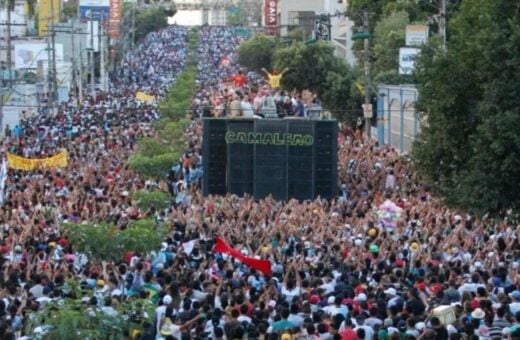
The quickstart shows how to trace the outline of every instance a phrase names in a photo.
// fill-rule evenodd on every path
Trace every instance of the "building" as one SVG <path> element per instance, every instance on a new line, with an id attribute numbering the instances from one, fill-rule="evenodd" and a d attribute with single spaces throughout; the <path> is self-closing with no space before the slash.
<path id="1" fill-rule="evenodd" d="M 400 152 L 405 153 L 411 152 L 416 137 L 420 131 L 420 121 L 416 107 L 416 103 L 419 95 L 417 89 L 414 85 L 386 85 L 382 84 L 377 86 L 377 139 L 380 144 L 390 145 Z"/>
<path id="2" fill-rule="evenodd" d="M 344 14 L 347 7 L 347 0 L 325 0 L 325 13 L 343 13 L 340 15 L 331 17 L 331 41 L 335 48 L 336 55 L 345 57 L 347 61 L 350 65 L 355 65 L 356 61 L 352 48 L 352 39 L 354 22 Z"/>
<path id="3" fill-rule="evenodd" d="M 278 16 L 279 34 L 282 36 L 286 36 L 289 31 L 297 28 L 301 28 L 305 31 L 307 36 L 311 35 L 314 29 L 315 15 L 325 12 L 325 0 L 301 0 L 297 1 L 285 0 L 278 0 Z M 266 0 L 266 4 L 272 1 Z M 265 18 L 264 20 L 264 26 L 265 24 Z"/>
<path id="4" fill-rule="evenodd" d="M 286 36 L 292 29 L 303 29 L 306 40 L 316 36 L 317 20 L 322 15 L 326 16 L 330 25 L 328 33 L 332 45 L 334 46 L 336 55 L 345 58 L 349 64 L 355 65 L 355 58 L 352 51 L 352 21 L 345 14 L 347 7 L 347 0 L 301 0 L 297 1 L 289 0 L 265 0 L 263 8 L 263 18 L 262 22 L 265 28 L 268 19 L 266 14 L 270 8 L 276 4 L 277 12 L 276 20 L 277 30 L 269 29 L 270 33 L 282 36 Z"/>
<path id="5" fill-rule="evenodd" d="M 177 12 L 169 21 L 170 24 L 176 24 L 190 26 L 210 25 L 215 26 L 225 26 L 227 22 L 227 10 L 230 6 L 234 5 L 236 1 L 230 0 L 174 0 Z"/>

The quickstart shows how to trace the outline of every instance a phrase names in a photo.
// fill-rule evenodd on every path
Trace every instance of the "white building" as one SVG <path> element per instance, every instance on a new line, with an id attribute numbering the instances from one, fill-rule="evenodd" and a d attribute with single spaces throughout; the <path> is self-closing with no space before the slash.
<path id="1" fill-rule="evenodd" d="M 11 37 L 20 37 L 26 35 L 27 29 L 27 15 L 25 7 L 25 3 L 20 1 L 16 1 L 14 9 L 10 14 L 10 19 L 11 25 L 10 29 Z M 7 9 L 3 7 L 0 10 L 0 37 L 4 40 L 7 35 Z"/>
<path id="2" fill-rule="evenodd" d="M 344 15 L 347 8 L 347 0 L 278 0 L 278 35 L 285 36 L 291 29 L 302 28 L 306 37 L 312 37 L 314 31 L 317 17 L 322 14 L 330 16 L 330 30 L 331 42 L 335 48 L 336 54 L 345 58 L 350 65 L 355 64 L 355 58 L 352 52 L 352 21 Z M 265 13 L 263 22 L 265 26 Z M 264 7 L 263 13 L 266 12 Z"/>

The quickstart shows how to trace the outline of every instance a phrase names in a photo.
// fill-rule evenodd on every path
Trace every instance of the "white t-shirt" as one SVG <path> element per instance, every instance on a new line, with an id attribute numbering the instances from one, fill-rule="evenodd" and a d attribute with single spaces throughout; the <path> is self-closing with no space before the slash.
<path id="1" fill-rule="evenodd" d="M 242 101 L 241 104 L 241 108 L 243 115 L 243 117 L 248 118 L 253 118 L 254 116 L 254 112 L 253 107 L 250 102 Z"/>
<path id="2" fill-rule="evenodd" d="M 301 295 L 301 291 L 300 287 L 296 287 L 291 290 L 289 290 L 284 286 L 283 286 L 281 291 L 282 295 L 286 298 L 288 303 L 292 303 L 293 298 L 297 296 Z"/>

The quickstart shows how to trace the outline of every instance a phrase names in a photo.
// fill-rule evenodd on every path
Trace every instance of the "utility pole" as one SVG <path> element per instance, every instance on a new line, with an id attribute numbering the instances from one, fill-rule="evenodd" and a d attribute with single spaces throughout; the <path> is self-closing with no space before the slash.
<path id="1" fill-rule="evenodd" d="M 438 0 L 440 1 L 439 8 L 439 33 L 441 37 L 443 50 L 444 49 L 445 51 L 447 47 L 446 45 L 447 39 L 446 18 L 446 4 L 447 0 Z"/>
<path id="2" fill-rule="evenodd" d="M 371 93 L 371 87 L 370 72 L 371 66 L 369 46 L 369 37 L 367 36 L 364 40 L 364 71 L 365 93 L 365 100 L 363 108 L 364 113 L 366 134 L 367 138 L 371 138 L 371 120 L 372 116 Z M 364 31 L 367 35 L 369 32 L 369 16 L 367 10 L 363 10 L 363 21 Z"/>
<path id="3" fill-rule="evenodd" d="M 54 2 L 55 1 L 51 0 L 51 5 L 50 30 L 47 31 L 50 32 L 50 45 L 48 42 L 48 68 L 49 66 L 48 75 L 48 105 L 52 112 L 55 113 L 58 87 L 57 82 L 56 56 L 55 35 L 54 6 Z"/>
<path id="4" fill-rule="evenodd" d="M 79 80 L 78 87 L 79 97 L 78 95 L 79 101 L 79 105 L 80 107 L 83 102 L 83 60 L 82 53 L 81 44 L 80 42 L 79 55 Z"/>
<path id="5" fill-rule="evenodd" d="M 12 64 L 11 43 L 11 10 L 12 0 L 7 0 L 7 27 L 6 36 L 7 42 L 6 40 L 7 46 L 7 58 L 8 82 L 9 88 L 13 89 L 11 88 L 13 87 L 12 76 Z"/>
<path id="6" fill-rule="evenodd" d="M 90 74 L 90 78 L 91 94 L 94 99 L 95 97 L 95 79 L 94 54 L 94 22 L 92 17 L 91 16 L 90 25 L 90 51 L 89 58 Z"/>
<path id="7" fill-rule="evenodd" d="M 135 41 L 135 8 L 136 4 L 134 2 L 132 5 L 132 9 L 131 26 L 132 24 L 131 33 L 131 49 L 135 48 L 134 47 Z"/>
<path id="8" fill-rule="evenodd" d="M 102 28 L 100 27 L 99 26 L 98 33 L 99 42 L 100 58 L 100 86 L 102 91 L 106 91 L 107 90 L 105 80 L 106 80 L 105 73 L 105 50 L 104 52 L 105 46 L 104 41 L 105 35 Z"/>
<path id="9" fill-rule="evenodd" d="M 77 81 L 77 73 L 76 56 L 75 35 L 74 21 L 72 21 L 71 26 L 71 41 L 72 55 L 71 59 L 72 69 L 72 77 L 73 91 L 76 102 L 76 104 L 78 104 L 78 100 Z"/>
<path id="10" fill-rule="evenodd" d="M 71 42 L 72 54 L 71 58 L 72 70 L 72 81 L 73 91 L 77 99 L 81 102 L 82 100 L 82 74 L 81 67 L 82 59 L 81 52 L 82 50 L 80 45 L 77 52 L 77 45 L 75 37 L 77 35 L 88 35 L 88 33 L 82 32 L 80 28 L 75 28 L 73 21 L 70 27 L 61 26 L 62 30 L 58 30 L 54 28 L 48 32 L 57 33 L 65 33 L 71 35 Z M 78 58 L 79 60 L 80 69 L 78 73 Z M 50 72 L 49 74 L 49 79 L 51 79 Z"/>

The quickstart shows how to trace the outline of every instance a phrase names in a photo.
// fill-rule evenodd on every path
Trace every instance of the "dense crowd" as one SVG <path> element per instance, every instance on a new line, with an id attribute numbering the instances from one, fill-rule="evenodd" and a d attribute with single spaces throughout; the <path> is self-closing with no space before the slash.
<path id="1" fill-rule="evenodd" d="M 481 339 L 520 339 L 520 267 L 519 226 L 512 221 L 473 216 L 445 208 L 413 172 L 413 162 L 389 148 L 364 139 L 359 131 L 342 128 L 339 140 L 339 196 L 333 200 L 294 201 L 255 200 L 250 197 L 201 197 L 198 169 L 202 131 L 198 117 L 186 133 L 186 153 L 169 175 L 174 204 L 166 211 L 155 212 L 171 229 L 161 248 L 151 254 L 134 254 L 102 268 L 88 261 L 60 233 L 60 225 L 66 221 L 91 223 L 105 221 L 124 228 L 130 219 L 148 212 L 139 211 L 130 194 L 146 186 L 146 182 L 128 169 L 126 162 L 140 136 L 154 133 L 149 123 L 159 117 L 155 105 L 134 100 L 136 91 L 144 90 L 161 96 L 186 64 L 188 29 L 174 26 L 151 35 L 125 58 L 120 76 L 108 92 L 87 98 L 80 108 L 64 103 L 56 116 L 44 112 L 15 129 L 2 142 L 3 150 L 30 157 L 54 155 L 60 148 L 67 148 L 70 158 L 68 168 L 24 172 L 10 171 L 7 183 L 7 201 L 0 211 L 2 270 L 0 282 L 0 339 L 33 336 L 35 329 L 25 329 L 32 312 L 44 309 L 46 304 L 70 298 L 66 282 L 71 279 L 81 283 L 82 313 L 116 316 L 123 312 L 117 308 L 122 302 L 137 299 L 154 303 L 154 315 L 135 339 Z M 195 107 L 220 96 L 219 82 L 239 72 L 233 57 L 238 41 L 231 28 L 201 28 L 197 60 L 199 75 Z M 269 278 L 228 256 L 213 251 L 216 235 L 247 256 L 270 260 L 273 274 Z M 381 223 L 380 206 L 390 201 L 401 211 L 393 225 Z M 261 83 L 238 92 L 242 95 L 251 90 L 279 93 Z M 230 59 L 232 64 L 222 63 L 223 57 Z"/>

